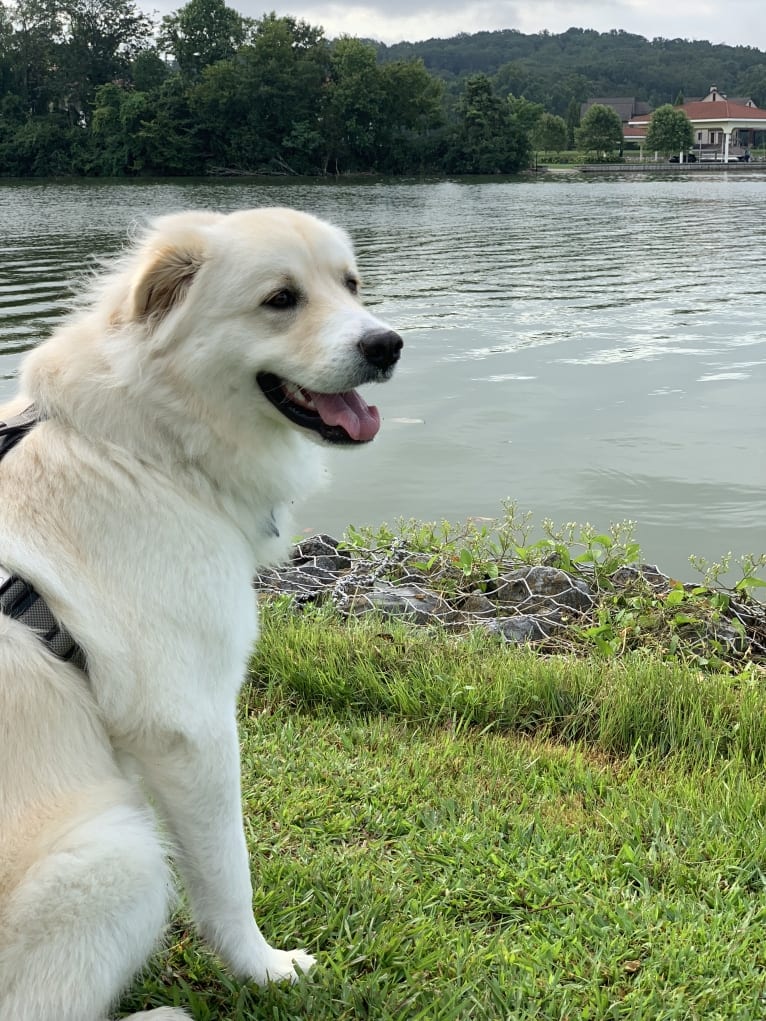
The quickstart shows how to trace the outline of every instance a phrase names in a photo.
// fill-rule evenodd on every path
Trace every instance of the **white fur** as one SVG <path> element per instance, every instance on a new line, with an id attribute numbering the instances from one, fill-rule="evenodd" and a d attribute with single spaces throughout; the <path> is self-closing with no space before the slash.
<path id="1" fill-rule="evenodd" d="M 112 1003 L 149 956 L 162 933 L 171 900 L 169 871 L 146 789 L 166 825 L 196 924 L 237 976 L 259 983 L 295 978 L 315 961 L 302 950 L 280 951 L 267 944 L 252 915 L 252 888 L 241 815 L 235 700 L 258 629 L 251 579 L 256 567 L 284 556 L 290 536 L 289 504 L 310 492 L 320 476 L 320 446 L 276 410 L 255 385 L 255 372 L 266 370 L 324 392 L 346 391 L 364 381 L 357 342 L 362 334 L 383 325 L 363 308 L 346 283 L 356 271 L 346 234 L 307 215 L 281 209 L 230 214 L 189 213 L 163 218 L 114 267 L 93 282 L 80 308 L 25 361 L 19 398 L 0 412 L 0 420 L 34 401 L 47 417 L 0 464 L 0 563 L 33 583 L 88 654 L 88 677 L 53 658 L 25 626 L 0 614 L 0 1021 L 103 1021 Z M 301 288 L 301 307 L 285 315 L 263 303 L 288 280 Z M 133 1018 L 178 1021 L 184 1012 L 162 1008 Z"/>

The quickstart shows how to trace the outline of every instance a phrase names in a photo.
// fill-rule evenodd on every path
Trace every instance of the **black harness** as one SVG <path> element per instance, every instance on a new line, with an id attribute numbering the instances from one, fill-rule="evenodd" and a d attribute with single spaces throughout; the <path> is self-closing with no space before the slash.
<path id="1" fill-rule="evenodd" d="M 9 574 L 0 567 L 0 612 L 21 622 L 35 631 L 53 654 L 58 658 L 68 662 L 85 671 L 87 666 L 85 653 L 66 629 L 56 619 L 46 602 L 29 583 L 16 574 Z M 0 461 L 39 422 L 40 417 L 35 406 L 31 405 L 21 413 L 6 422 L 0 422 Z"/>

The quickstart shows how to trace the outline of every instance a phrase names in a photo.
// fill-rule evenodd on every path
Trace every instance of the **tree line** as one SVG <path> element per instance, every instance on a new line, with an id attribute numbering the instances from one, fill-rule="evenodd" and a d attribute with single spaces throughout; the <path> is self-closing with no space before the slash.
<path id="1" fill-rule="evenodd" d="M 306 175 L 366 173 L 512 173 L 529 164 L 529 138 L 514 107 L 484 75 L 467 84 L 461 95 L 448 103 L 443 83 L 416 58 L 380 62 L 374 45 L 352 37 L 328 40 L 321 29 L 291 17 L 245 18 L 221 0 L 191 0 L 157 25 L 130 0 L 14 0 L 0 6 L 0 174 L 7 176 L 95 175 L 100 176 L 282 173 Z"/>
<path id="2" fill-rule="evenodd" d="M 12 0 L 0 4 L 0 174 L 7 176 L 91 175 L 96 176 L 240 174 L 271 173 L 303 175 L 347 174 L 512 173 L 529 166 L 532 150 L 564 149 L 578 143 L 582 149 L 604 149 L 603 136 L 579 126 L 580 101 L 590 92 L 590 80 L 560 76 L 558 98 L 544 102 L 504 64 L 495 70 L 472 68 L 454 80 L 425 64 L 421 54 L 350 37 L 328 40 L 322 29 L 291 17 L 245 18 L 221 0 L 191 0 L 157 24 L 130 0 Z"/>
<path id="3" fill-rule="evenodd" d="M 619 29 L 601 33 L 593 30 L 572 27 L 565 32 L 525 34 L 513 29 L 463 34 L 447 39 L 432 39 L 415 43 L 377 44 L 381 61 L 420 58 L 427 69 L 441 78 L 449 88 L 458 88 L 467 74 L 484 73 L 497 79 L 505 90 L 543 105 L 550 112 L 564 116 L 573 97 L 579 104 L 594 96 L 633 96 L 655 107 L 674 102 L 679 93 L 687 97 L 706 95 L 713 83 L 731 97 L 750 97 L 761 107 L 766 107 L 766 53 L 754 47 L 717 45 L 701 40 L 655 38 L 651 40 Z"/>

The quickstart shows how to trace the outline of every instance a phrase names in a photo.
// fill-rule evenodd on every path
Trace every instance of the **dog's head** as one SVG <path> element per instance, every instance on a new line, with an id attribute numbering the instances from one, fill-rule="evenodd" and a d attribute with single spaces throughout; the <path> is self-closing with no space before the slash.
<path id="1" fill-rule="evenodd" d="M 360 385 L 389 379 L 400 356 L 402 338 L 363 307 L 360 298 L 360 280 L 350 240 L 344 232 L 312 216 L 287 209 L 259 209 L 228 214 L 184 213 L 159 219 L 139 249 L 138 262 L 133 264 L 129 293 L 114 322 L 118 330 L 133 324 L 143 335 L 142 341 L 154 362 L 172 367 L 172 373 L 205 399 L 237 408 L 242 416 L 262 414 L 279 424 L 332 444 L 357 444 L 372 440 L 380 426 L 379 414 L 354 389 Z"/>

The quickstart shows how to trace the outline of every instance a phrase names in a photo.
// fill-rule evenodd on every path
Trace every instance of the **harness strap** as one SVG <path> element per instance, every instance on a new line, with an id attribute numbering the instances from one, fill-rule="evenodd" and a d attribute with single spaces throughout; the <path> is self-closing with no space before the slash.
<path id="1" fill-rule="evenodd" d="M 86 657 L 84 652 L 64 626 L 58 622 L 46 602 L 29 583 L 17 575 L 7 575 L 4 571 L 0 570 L 0 611 L 35 631 L 53 654 L 58 658 L 86 671 Z"/>
<path id="2" fill-rule="evenodd" d="M 52 654 L 86 672 L 87 666 L 85 653 L 67 630 L 57 621 L 48 605 L 31 584 L 16 574 L 11 574 L 0 566 L 0 612 L 24 624 L 37 633 Z M 40 421 L 35 405 L 31 405 L 23 412 L 6 422 L 0 422 L 0 460 Z"/>
<path id="3" fill-rule="evenodd" d="M 6 455 L 34 426 L 41 419 L 33 403 L 19 414 L 5 422 L 0 422 L 0 459 Z"/>

